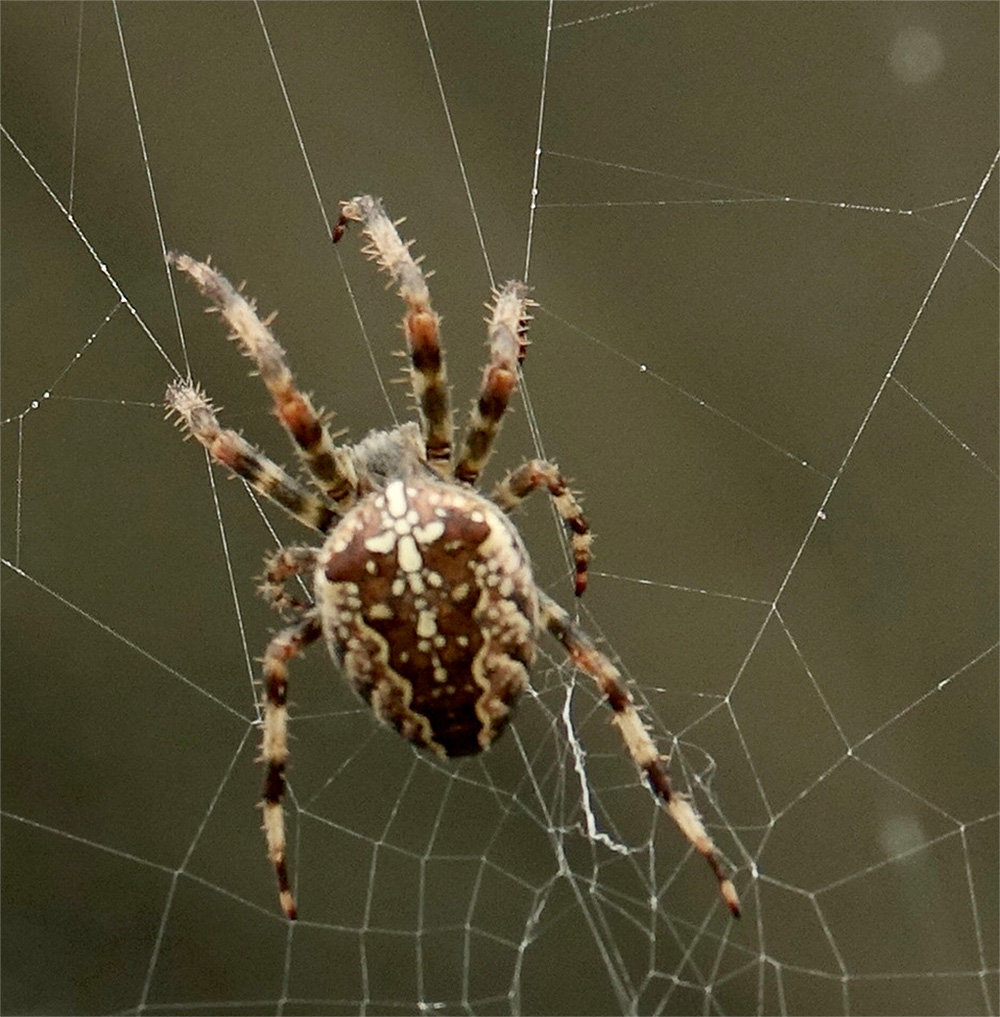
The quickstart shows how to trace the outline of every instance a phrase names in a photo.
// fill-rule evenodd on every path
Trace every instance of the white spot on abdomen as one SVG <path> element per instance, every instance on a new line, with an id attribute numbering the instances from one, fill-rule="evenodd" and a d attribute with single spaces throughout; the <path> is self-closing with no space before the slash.
<path id="1" fill-rule="evenodd" d="M 422 565 L 422 559 L 415 541 L 411 535 L 407 534 L 399 537 L 397 548 L 399 567 L 405 573 L 414 573 L 419 571 Z"/>
<path id="2" fill-rule="evenodd" d="M 385 495 L 388 512 L 394 517 L 399 518 L 405 515 L 407 506 L 404 484 L 399 479 L 390 483 L 385 490 Z"/>

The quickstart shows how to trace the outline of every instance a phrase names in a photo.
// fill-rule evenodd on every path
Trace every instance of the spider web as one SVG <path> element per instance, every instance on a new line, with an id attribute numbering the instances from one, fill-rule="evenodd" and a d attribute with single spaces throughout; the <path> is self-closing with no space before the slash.
<path id="1" fill-rule="evenodd" d="M 4 1013 L 997 1012 L 997 9 L 995 5 L 395 4 L 24 4 L 3 6 L 4 409 Z M 576 610 L 631 682 L 679 786 L 689 791 L 735 875 L 745 917 L 732 923 L 707 872 L 641 787 L 593 690 L 548 641 L 512 729 L 486 757 L 442 765 L 375 725 L 317 649 L 293 669 L 292 861 L 302 920 L 282 921 L 256 815 L 256 662 L 275 618 L 252 592 L 264 551 L 303 533 L 214 470 L 160 418 L 165 382 L 191 369 L 236 425 L 280 458 L 290 458 L 258 383 L 162 262 L 168 246 L 213 258 L 271 309 L 297 375 L 356 437 L 407 415 L 405 389 L 392 386 L 399 308 L 352 242 L 331 249 L 327 230 L 339 197 L 381 193 L 429 258 L 459 410 L 475 392 L 483 349 L 482 303 L 492 282 L 527 274 L 539 302 L 522 392 L 488 479 L 532 453 L 555 458 L 583 491 L 597 538 L 591 588 Z M 518 515 L 542 586 L 571 607 L 570 567 L 557 523 L 540 497 Z"/>

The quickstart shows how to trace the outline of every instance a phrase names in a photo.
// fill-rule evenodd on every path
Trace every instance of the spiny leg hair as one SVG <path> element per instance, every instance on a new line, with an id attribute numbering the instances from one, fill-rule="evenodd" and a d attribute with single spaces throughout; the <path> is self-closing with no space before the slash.
<path id="1" fill-rule="evenodd" d="M 525 337 L 529 318 L 527 311 L 531 303 L 527 298 L 528 287 L 522 281 L 508 281 L 494 296 L 488 328 L 490 360 L 484 370 L 478 400 L 471 410 L 468 428 L 455 468 L 455 477 L 474 486 L 490 457 L 494 440 L 517 382 L 518 365 L 523 360 L 528 343 Z"/>
<path id="2" fill-rule="evenodd" d="M 396 227 L 405 220 L 391 221 L 380 199 L 364 194 L 342 203 L 342 212 L 333 233 L 333 242 L 338 242 L 350 222 L 360 222 L 369 242 L 363 249 L 392 279 L 406 305 L 403 326 L 411 359 L 410 381 L 421 413 L 428 464 L 442 477 L 449 477 L 453 427 L 445 364 L 439 336 L 439 317 L 431 307 L 429 290 L 418 260 L 413 258 L 409 249 L 414 241 L 402 242 Z"/>
<path id="3" fill-rule="evenodd" d="M 737 918 L 740 914 L 739 899 L 733 884 L 723 867 L 714 844 L 687 797 L 673 790 L 663 761 L 615 667 L 597 648 L 589 637 L 556 602 L 540 591 L 541 623 L 563 646 L 574 664 L 593 679 L 614 713 L 614 721 L 629 753 L 670 816 L 694 849 L 706 859 L 718 881 L 721 895 L 730 912 Z"/>
<path id="4" fill-rule="evenodd" d="M 179 425 L 207 449 L 213 460 L 244 479 L 257 491 L 272 500 L 294 518 L 309 527 L 326 533 L 340 516 L 323 497 L 313 493 L 235 431 L 221 427 L 211 403 L 199 387 L 187 381 L 174 381 L 167 389 L 165 400 L 168 412 L 177 415 Z"/>
<path id="5" fill-rule="evenodd" d="M 265 559 L 265 570 L 257 591 L 273 608 L 282 613 L 289 609 L 299 611 L 308 609 L 311 605 L 289 594 L 284 586 L 288 580 L 314 570 L 316 566 L 320 549 L 312 547 L 296 545 L 280 547 Z M 312 589 L 311 581 L 307 588 Z"/>
<path id="6" fill-rule="evenodd" d="M 230 338 L 236 341 L 242 353 L 253 361 L 273 400 L 276 416 L 289 435 L 302 461 L 320 489 L 342 510 L 351 506 L 357 491 L 357 477 L 353 461 L 347 450 L 335 446 L 320 413 L 314 408 L 309 397 L 299 390 L 287 365 L 284 352 L 268 327 L 275 318 L 274 312 L 262 321 L 256 313 L 255 302 L 242 296 L 223 275 L 206 262 L 200 262 L 187 255 L 170 252 L 168 258 L 182 273 L 186 274 L 220 314 L 230 330 Z"/>
<path id="7" fill-rule="evenodd" d="M 320 637 L 322 633 L 318 610 L 309 610 L 296 622 L 275 634 L 269 643 L 262 659 L 265 689 L 263 730 L 260 760 L 266 764 L 266 776 L 262 795 L 263 823 L 269 859 L 274 866 L 279 888 L 279 900 L 286 915 L 291 921 L 296 918 L 297 912 L 288 874 L 284 812 L 282 803 L 286 785 L 285 772 L 288 757 L 287 732 L 288 717 L 287 708 L 288 661 L 301 654 L 306 647 Z"/>
<path id="8" fill-rule="evenodd" d="M 575 595 L 580 596 L 585 591 L 587 583 L 587 573 L 592 537 L 588 523 L 566 480 L 555 465 L 545 460 L 533 459 L 512 470 L 497 485 L 489 497 L 504 511 L 509 513 L 516 509 L 529 494 L 540 487 L 545 487 L 550 495 L 556 510 L 565 523 L 570 534 L 575 570 Z"/>

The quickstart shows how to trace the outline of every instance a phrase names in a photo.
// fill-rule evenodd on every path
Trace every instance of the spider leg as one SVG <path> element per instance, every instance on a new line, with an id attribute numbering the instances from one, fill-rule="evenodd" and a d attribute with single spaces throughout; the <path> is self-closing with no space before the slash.
<path id="1" fill-rule="evenodd" d="M 740 914 L 740 905 L 734 885 L 719 860 L 717 849 L 687 797 L 673 790 L 663 761 L 615 667 L 579 626 L 575 624 L 565 610 L 543 592 L 539 591 L 541 623 L 563 646 L 575 665 L 593 678 L 614 713 L 614 722 L 632 759 L 643 773 L 650 787 L 662 802 L 667 812 L 694 849 L 706 859 L 718 881 L 721 895 L 731 913 L 738 918 Z"/>
<path id="2" fill-rule="evenodd" d="M 202 390 L 188 381 L 176 381 L 168 387 L 165 400 L 168 412 L 177 414 L 179 425 L 203 445 L 214 460 L 245 480 L 257 491 L 281 506 L 287 513 L 305 525 L 326 533 L 340 516 L 322 496 L 313 493 L 235 431 L 221 427 L 212 405 Z"/>
<path id="3" fill-rule="evenodd" d="M 484 370 L 479 397 L 470 414 L 468 430 L 456 462 L 455 477 L 474 486 L 491 454 L 493 443 L 517 381 L 517 365 L 523 360 L 527 345 L 526 335 L 528 316 L 527 286 L 523 282 L 511 281 L 495 292 L 488 332 L 489 336 L 490 362 Z"/>
<path id="4" fill-rule="evenodd" d="M 403 327 L 411 359 L 410 382 L 421 413 L 428 464 L 442 477 L 449 477 L 453 429 L 445 364 L 439 336 L 439 317 L 432 308 L 425 275 L 409 250 L 413 242 L 402 242 L 395 224 L 388 216 L 380 200 L 364 194 L 342 203 L 342 213 L 333 233 L 333 240 L 337 243 L 350 221 L 361 222 L 369 243 L 364 250 L 392 279 L 406 305 Z"/>
<path id="5" fill-rule="evenodd" d="M 532 491 L 544 486 L 553 500 L 554 506 L 569 530 L 575 566 L 575 594 L 581 596 L 587 586 L 587 569 L 592 539 L 588 523 L 583 515 L 579 504 L 571 492 L 565 479 L 554 464 L 543 460 L 533 459 L 510 471 L 496 486 L 490 496 L 492 500 L 507 513 L 513 511 Z"/>
<path id="6" fill-rule="evenodd" d="M 224 276 L 209 265 L 198 261 L 185 254 L 171 252 L 167 258 L 182 272 L 189 276 L 203 295 L 211 301 L 230 329 L 230 337 L 237 342 L 242 353 L 252 360 L 272 397 L 276 416 L 292 440 L 301 459 L 322 492 L 343 510 L 352 504 L 357 491 L 358 479 L 353 461 L 348 450 L 335 446 L 328 429 L 307 395 L 298 390 L 282 349 L 268 327 L 274 318 L 273 314 L 263 321 L 257 315 L 254 302 L 243 297 Z"/>
<path id="7" fill-rule="evenodd" d="M 257 590 L 277 611 L 282 612 L 286 609 L 307 610 L 311 605 L 292 596 L 285 590 L 285 584 L 289 579 L 315 569 L 319 552 L 318 548 L 306 546 L 288 546 L 279 548 L 265 558 L 265 570 Z"/>
<path id="8" fill-rule="evenodd" d="M 274 635 L 268 645 L 263 658 L 263 674 L 265 689 L 263 730 L 260 760 L 266 764 L 266 776 L 262 795 L 263 823 L 269 858 L 275 868 L 279 890 L 279 900 L 287 917 L 294 921 L 297 913 L 287 870 L 284 812 L 282 802 L 286 786 L 285 771 L 288 757 L 287 734 L 287 705 L 288 661 L 302 653 L 306 647 L 320 637 L 322 631 L 317 610 L 309 610 L 296 622 Z"/>

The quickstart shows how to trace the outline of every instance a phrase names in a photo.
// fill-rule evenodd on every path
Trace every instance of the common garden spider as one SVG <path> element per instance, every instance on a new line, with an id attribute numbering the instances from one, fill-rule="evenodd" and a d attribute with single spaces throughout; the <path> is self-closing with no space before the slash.
<path id="1" fill-rule="evenodd" d="M 222 427 L 205 392 L 188 379 L 172 383 L 165 402 L 189 436 L 196 438 L 215 460 L 323 537 L 321 546 L 284 546 L 269 557 L 260 591 L 275 609 L 294 611 L 297 619 L 272 637 L 263 656 L 264 710 L 261 759 L 267 770 L 261 805 L 268 855 L 276 870 L 281 905 L 289 920 L 297 916 L 287 868 L 283 799 L 287 758 L 287 664 L 322 635 L 343 673 L 376 715 L 418 746 L 446 758 L 486 750 L 505 727 L 513 703 L 528 683 L 538 633 L 544 628 L 560 642 L 575 665 L 593 678 L 612 711 L 625 747 L 682 833 L 711 866 L 730 912 L 739 916 L 738 896 L 689 798 L 672 790 L 666 767 L 615 667 L 561 606 L 535 585 L 525 545 L 507 516 L 533 491 L 544 487 L 570 533 L 577 596 L 585 590 L 591 532 L 576 499 L 555 464 L 535 458 L 510 471 L 486 497 L 475 490 L 525 358 L 529 301 L 525 284 L 511 281 L 494 293 L 488 333 L 490 356 L 462 445 L 453 451 L 449 393 L 436 313 L 432 310 L 425 276 L 378 199 L 363 195 L 345 203 L 333 237 L 336 243 L 351 222 L 360 222 L 369 241 L 365 251 L 390 275 L 407 307 L 403 323 L 411 364 L 409 373 L 421 420 L 370 434 L 353 446 L 336 446 L 323 419 L 296 384 L 266 319 L 214 268 L 180 253 L 168 256 L 222 315 L 242 353 L 250 358 L 271 395 L 276 411 L 317 491 L 309 489 L 237 433 Z M 310 575 L 313 603 L 302 603 L 285 591 L 287 580 Z"/>

